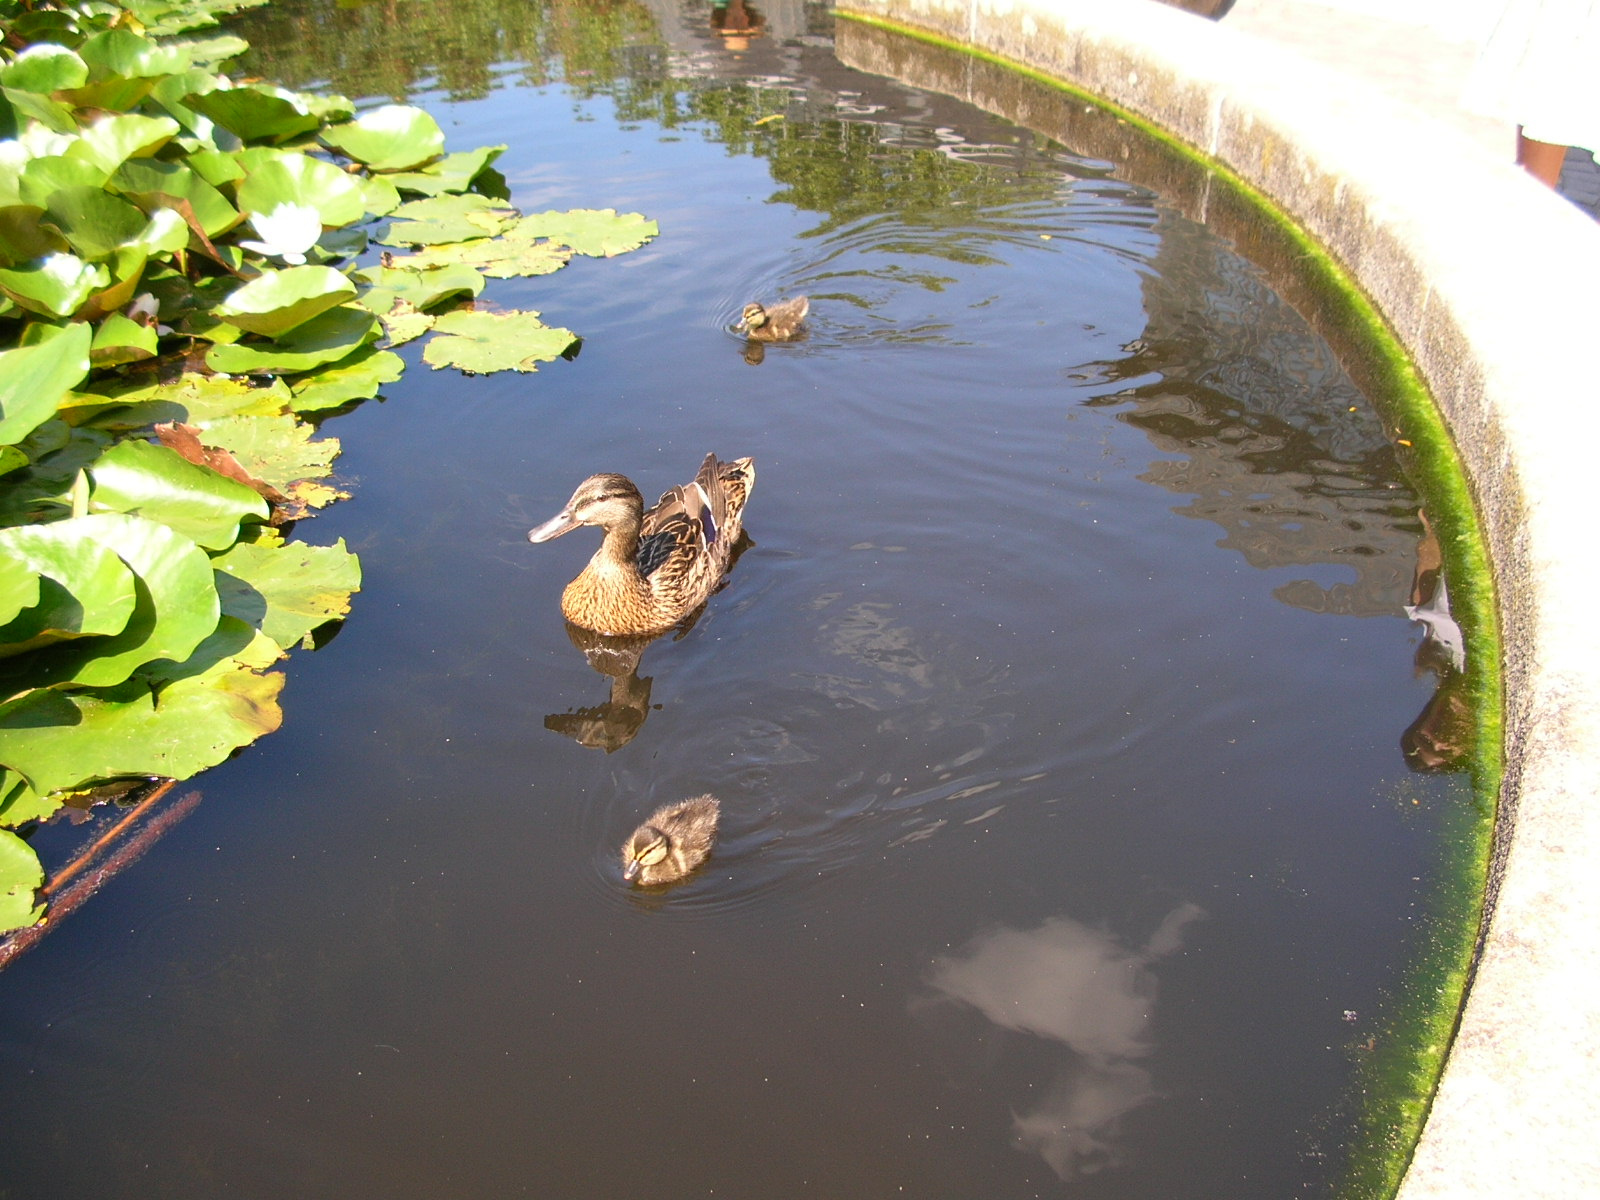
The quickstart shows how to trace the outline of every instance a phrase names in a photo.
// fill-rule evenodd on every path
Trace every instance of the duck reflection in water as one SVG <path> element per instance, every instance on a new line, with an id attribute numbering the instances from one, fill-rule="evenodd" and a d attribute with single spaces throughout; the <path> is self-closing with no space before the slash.
<path id="1" fill-rule="evenodd" d="M 544 719 L 545 728 L 571 738 L 586 747 L 601 749 L 609 753 L 629 743 L 639 732 L 650 709 L 651 677 L 638 677 L 637 669 L 644 648 L 654 640 L 655 636 L 612 637 L 594 632 L 568 621 L 566 627 L 569 639 L 580 650 L 591 667 L 611 680 L 609 697 L 604 703 L 547 715 Z"/>
<path id="2" fill-rule="evenodd" d="M 1168 914 L 1142 948 L 1126 949 L 1109 933 L 1065 917 L 1051 918 L 1032 931 L 1001 927 L 977 937 L 961 954 L 937 960 L 927 980 L 933 993 L 912 1006 L 925 1011 L 944 1004 L 973 1009 L 1000 1028 L 1061 1044 L 1071 1054 L 1039 1103 L 1026 1112 L 1012 1112 L 1014 1147 L 1040 1154 L 1062 1180 L 1071 1180 L 1120 1163 L 1118 1136 L 1122 1118 L 1158 1096 L 1151 1072 L 1139 1062 L 1154 1050 L 1149 1035 L 1156 991 L 1153 963 L 1179 949 L 1185 928 L 1205 914 L 1198 906 L 1185 902 Z"/>
<path id="3" fill-rule="evenodd" d="M 1417 649 L 1415 663 L 1418 671 L 1432 671 L 1440 680 L 1428 704 L 1402 735 L 1401 746 L 1409 767 L 1417 771 L 1432 772 L 1460 770 L 1473 750 L 1475 728 L 1464 636 L 1451 613 L 1439 540 L 1425 512 L 1418 511 L 1425 535 L 1418 547 L 1410 604 L 1404 606 L 1405 615 L 1423 627 L 1423 638 Z"/>
<path id="4" fill-rule="evenodd" d="M 588 629 L 567 620 L 566 634 L 594 671 L 610 679 L 609 695 L 603 703 L 545 715 L 544 728 L 575 740 L 581 745 L 611 753 L 635 739 L 651 709 L 650 698 L 653 677 L 639 677 L 638 669 L 644 650 L 662 635 L 611 636 Z M 694 627 L 706 609 L 703 603 L 679 622 L 670 632 L 672 641 L 682 640 Z M 755 543 L 742 529 L 725 565 L 730 572 L 740 556 Z"/>

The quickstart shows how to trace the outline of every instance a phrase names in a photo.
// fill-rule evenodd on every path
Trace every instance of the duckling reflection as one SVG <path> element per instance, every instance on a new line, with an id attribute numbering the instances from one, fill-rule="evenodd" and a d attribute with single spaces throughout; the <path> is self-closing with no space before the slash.
<path id="1" fill-rule="evenodd" d="M 1119 1163 L 1118 1133 L 1124 1116 L 1158 1096 L 1151 1072 L 1137 1061 L 1153 1051 L 1149 1033 L 1157 985 L 1150 965 L 1180 948 L 1184 927 L 1204 915 L 1200 907 L 1185 903 L 1168 914 L 1142 948 L 1126 949 L 1110 934 L 1065 917 L 1051 918 L 1034 930 L 999 928 L 978 937 L 962 954 L 938 959 L 928 980 L 936 995 L 923 1006 L 941 1001 L 976 1010 L 998 1027 L 1062 1044 L 1071 1055 L 1045 1093 L 1045 1098 L 1027 1111 L 1013 1111 L 1013 1146 L 1039 1154 L 1063 1180 L 1071 1180 Z"/>
<path id="2" fill-rule="evenodd" d="M 720 805 L 714 796 L 705 794 L 659 808 L 633 832 L 622 848 L 623 880 L 645 886 L 656 886 L 679 882 L 705 862 L 714 846 Z"/>

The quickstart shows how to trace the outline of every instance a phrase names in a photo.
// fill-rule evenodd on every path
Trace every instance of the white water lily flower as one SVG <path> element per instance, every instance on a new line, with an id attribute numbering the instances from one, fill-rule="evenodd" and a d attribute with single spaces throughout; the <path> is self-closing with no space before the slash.
<path id="1" fill-rule="evenodd" d="M 262 240 L 245 240 L 238 243 L 241 247 L 297 265 L 306 263 L 306 253 L 323 233 L 319 210 L 309 206 L 291 203 L 279 203 L 269 214 L 251 213 L 250 222 Z"/>

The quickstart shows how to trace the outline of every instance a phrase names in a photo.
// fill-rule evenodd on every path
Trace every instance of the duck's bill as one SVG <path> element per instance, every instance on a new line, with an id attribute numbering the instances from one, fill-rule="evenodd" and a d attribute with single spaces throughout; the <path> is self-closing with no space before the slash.
<path id="1" fill-rule="evenodd" d="M 641 868 L 641 863 L 637 860 L 631 860 L 626 865 L 623 874 L 623 880 L 626 882 L 632 882 L 637 876 Z"/>
<path id="2" fill-rule="evenodd" d="M 568 511 L 563 512 L 529 531 L 528 538 L 533 543 L 545 542 L 577 528 L 579 524 Z"/>

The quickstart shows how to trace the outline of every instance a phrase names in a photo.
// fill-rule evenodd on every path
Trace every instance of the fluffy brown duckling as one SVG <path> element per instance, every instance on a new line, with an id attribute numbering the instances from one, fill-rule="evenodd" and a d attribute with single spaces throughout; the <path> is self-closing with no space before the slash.
<path id="1" fill-rule="evenodd" d="M 681 880 L 706 861 L 714 845 L 720 805 L 713 795 L 707 794 L 661 807 L 629 837 L 622 847 L 623 880 L 645 886 L 667 884 Z"/>
<path id="2" fill-rule="evenodd" d="M 803 322 L 809 311 L 808 297 L 800 296 L 766 307 L 757 301 L 747 304 L 743 310 L 740 326 L 750 338 L 765 341 L 781 341 L 794 339 L 803 333 Z"/>
<path id="3" fill-rule="evenodd" d="M 595 474 L 581 483 L 561 512 L 527 534 L 531 542 L 544 542 L 584 525 L 600 525 L 605 535 L 599 550 L 562 594 L 561 607 L 568 620 L 582 628 L 613 636 L 650 635 L 665 632 L 703 603 L 719 585 L 742 530 L 742 513 L 755 479 L 753 460 L 747 457 L 725 462 L 708 453 L 692 483 L 671 489 L 647 512 L 639 489 L 622 474 Z"/>

